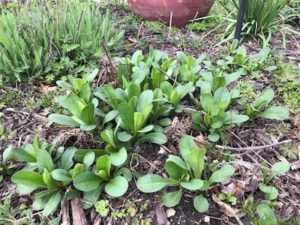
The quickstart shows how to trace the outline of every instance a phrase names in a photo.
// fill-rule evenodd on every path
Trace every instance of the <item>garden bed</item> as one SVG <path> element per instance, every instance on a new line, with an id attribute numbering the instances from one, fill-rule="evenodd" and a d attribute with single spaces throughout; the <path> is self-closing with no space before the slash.
<path id="1" fill-rule="evenodd" d="M 278 224 L 299 224 L 300 186 L 300 120 L 299 95 L 297 95 L 297 85 L 300 81 L 300 36 L 286 34 L 285 44 L 279 32 L 275 32 L 269 44 L 272 48 L 266 57 L 256 65 L 250 61 L 253 56 L 264 50 L 260 43 L 249 37 L 243 41 L 244 48 L 235 47 L 231 40 L 221 43 L 222 31 L 220 27 L 214 29 L 220 21 L 214 18 L 201 21 L 182 29 L 170 28 L 158 22 L 148 22 L 131 13 L 128 9 L 112 6 L 111 14 L 115 16 L 118 29 L 125 30 L 124 43 L 111 48 L 111 54 L 104 50 L 100 61 L 93 61 L 99 68 L 94 80 L 90 82 L 93 90 L 104 85 L 111 85 L 115 88 L 125 86 L 126 82 L 118 80 L 116 70 L 120 69 L 120 58 L 125 57 L 133 63 L 132 54 L 141 49 L 145 58 L 151 54 L 150 46 L 154 49 L 158 49 L 168 54 L 168 59 L 175 59 L 179 50 L 189 56 L 197 57 L 202 54 L 207 55 L 206 62 L 200 62 L 202 69 L 215 72 L 219 69 L 224 73 L 233 73 L 250 65 L 256 68 L 240 76 L 227 87 L 231 90 L 236 86 L 248 105 L 254 102 L 266 88 L 273 88 L 275 96 L 270 105 L 283 106 L 289 109 L 290 115 L 281 121 L 256 117 L 241 124 L 235 125 L 223 130 L 226 140 L 221 139 L 216 142 L 209 140 L 209 135 L 216 134 L 209 131 L 199 131 L 193 127 L 192 114 L 191 110 L 180 110 L 171 113 L 166 117 L 171 121 L 163 129 L 162 134 L 166 135 L 168 142 L 159 144 L 147 142 L 127 147 L 128 157 L 125 166 L 133 173 L 133 178 L 126 193 L 121 197 L 115 198 L 106 193 L 102 194 L 100 199 L 109 200 L 108 204 L 101 202 L 105 206 L 95 206 L 83 211 L 81 205 L 86 202 L 79 197 L 69 201 L 63 200 L 52 214 L 45 218 L 40 211 L 32 211 L 33 195 L 19 195 L 11 178 L 12 174 L 22 169 L 24 163 L 12 159 L 1 163 L 3 178 L 0 188 L 1 201 L 0 214 L 0 224 L 105 224 L 265 224 L 258 210 L 261 205 L 268 205 L 277 216 Z M 66 91 L 62 90 L 53 83 L 41 80 L 33 84 L 25 83 L 10 84 L 5 83 L 0 92 L 2 114 L 0 118 L 1 130 L 1 154 L 10 146 L 18 148 L 32 142 L 35 136 L 44 141 L 68 148 L 73 146 L 79 149 L 102 149 L 105 145 L 96 132 L 83 131 L 79 127 L 71 128 L 50 122 L 48 116 L 54 113 L 64 114 L 65 110 L 57 102 L 58 96 L 65 95 Z M 235 168 L 234 176 L 223 182 L 217 183 L 201 193 L 210 202 L 208 211 L 200 213 L 193 206 L 194 193 L 184 189 L 180 205 L 168 208 L 162 205 L 163 191 L 147 194 L 138 191 L 136 183 L 141 176 L 147 174 L 158 174 L 166 178 L 165 162 L 170 154 L 180 156 L 179 145 L 180 139 L 185 135 L 192 135 L 198 147 L 207 146 L 205 178 L 223 165 L 230 164 Z M 290 168 L 282 175 L 276 175 L 268 185 L 276 188 L 279 192 L 275 199 L 270 197 L 270 191 L 263 192 L 259 186 L 271 171 L 272 165 L 280 162 L 289 162 Z M 195 99 L 200 99 L 200 90 L 193 92 L 194 99 L 187 94 L 180 100 L 180 105 L 190 108 L 196 106 Z M 234 63 L 226 62 L 229 56 L 241 61 Z M 244 114 L 242 104 L 236 104 L 235 109 Z M 300 33 L 300 26 L 288 25 L 292 29 Z M 179 85 L 171 78 L 172 86 Z M 174 187 L 168 187 L 167 191 L 175 191 Z M 107 109 L 108 105 L 100 105 L 103 109 Z M 112 119 L 111 126 L 116 124 Z M 286 88 L 285 81 L 290 85 Z M 2 160 L 8 155 L 4 154 Z"/>

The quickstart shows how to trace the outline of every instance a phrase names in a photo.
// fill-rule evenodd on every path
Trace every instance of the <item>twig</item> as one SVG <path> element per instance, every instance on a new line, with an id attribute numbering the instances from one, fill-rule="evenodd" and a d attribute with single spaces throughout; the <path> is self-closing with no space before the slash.
<path id="1" fill-rule="evenodd" d="M 287 144 L 292 142 L 292 140 L 287 140 L 280 142 L 271 144 L 269 145 L 259 146 L 253 147 L 237 148 L 225 146 L 218 145 L 214 146 L 218 149 L 224 150 L 228 150 L 240 152 L 247 151 L 254 151 L 268 148 L 275 147 L 281 145 Z"/>
<path id="2" fill-rule="evenodd" d="M 107 46 L 106 40 L 104 38 L 102 41 L 102 46 L 108 59 L 110 65 L 113 73 L 116 75 L 117 74 L 117 70 L 114 65 L 113 65 L 111 56 Z"/>
<path id="3" fill-rule="evenodd" d="M 170 16 L 169 27 L 168 38 L 170 38 L 171 34 L 172 25 L 173 19 L 173 11 L 171 11 Z"/>

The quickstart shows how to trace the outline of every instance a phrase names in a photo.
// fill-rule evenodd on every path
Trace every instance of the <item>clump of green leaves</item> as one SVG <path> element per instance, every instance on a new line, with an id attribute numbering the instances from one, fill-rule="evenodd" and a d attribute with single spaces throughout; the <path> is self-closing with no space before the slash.
<path id="1" fill-rule="evenodd" d="M 43 143 L 42 144 L 36 136 L 32 144 L 28 144 L 22 148 L 13 149 L 6 153 L 7 157 L 12 158 L 25 163 L 25 167 L 12 175 L 11 179 L 17 186 L 17 191 L 21 194 L 28 194 L 35 191 L 34 195 L 33 210 L 43 210 L 43 216 L 51 215 L 57 208 L 62 200 L 70 200 L 76 196 L 80 197 L 83 192 L 84 203 L 82 208 L 89 208 L 93 206 L 100 196 L 103 190 L 110 195 L 114 197 L 118 197 L 122 195 L 127 191 L 128 183 L 132 178 L 131 172 L 127 169 L 122 167 L 114 167 L 114 165 L 120 166 L 124 164 L 127 158 L 127 153 L 125 149 L 122 149 L 118 152 L 111 153 L 105 150 L 84 150 L 71 147 L 65 150 L 62 148 L 54 148 L 54 146 Z"/>
<path id="2" fill-rule="evenodd" d="M 259 189 L 264 193 L 266 194 L 267 200 L 272 201 L 276 199 L 277 199 L 278 195 L 279 194 L 277 189 L 274 186 L 270 185 L 269 184 L 273 178 L 283 175 L 289 171 L 290 169 L 290 164 L 287 162 L 285 162 L 281 161 L 283 162 L 278 162 L 273 165 L 270 172 L 269 171 L 265 171 L 264 174 L 264 178 L 263 183 L 260 183 L 259 185 Z"/>
<path id="3" fill-rule="evenodd" d="M 210 132 L 208 137 L 211 142 L 216 142 L 220 139 L 220 135 L 223 131 L 236 124 L 240 124 L 246 122 L 249 118 L 248 116 L 239 114 L 238 111 L 228 110 L 231 102 L 234 97 L 234 92 L 231 93 L 226 87 L 221 87 L 215 91 L 214 95 L 210 92 L 202 92 L 199 103 L 204 112 L 204 113 L 199 112 L 193 113 L 193 119 L 194 127 L 199 129 L 205 132 Z"/>
<path id="4" fill-rule="evenodd" d="M 96 191 L 100 195 L 99 190 L 104 189 L 106 193 L 113 197 L 119 197 L 126 193 L 128 187 L 128 183 L 131 179 L 131 176 L 123 177 L 123 170 L 112 170 L 112 163 L 109 155 L 102 155 L 96 159 L 96 165 L 92 170 L 86 170 L 83 172 L 78 174 L 74 179 L 74 184 L 75 188 L 86 193 L 92 194 L 90 193 Z M 94 162 L 95 158 L 95 154 L 91 153 L 91 154 L 85 156 L 85 158 L 91 166 Z"/>
<path id="5" fill-rule="evenodd" d="M 109 201 L 107 200 L 99 200 L 101 201 L 97 201 L 94 206 L 97 213 L 102 217 L 107 217 L 109 213 Z"/>
<path id="6" fill-rule="evenodd" d="M 279 20 L 279 16 L 283 9 L 287 6 L 288 0 L 268 0 L 264 1 L 258 0 L 247 1 L 246 10 L 244 20 L 244 24 L 242 32 L 243 36 L 249 36 L 261 38 L 266 44 L 270 39 L 274 30 L 280 30 L 279 24 L 280 25 L 284 24 L 281 16 Z M 233 12 L 238 12 L 239 6 L 239 2 L 236 0 L 220 0 L 219 2 L 222 6 L 232 17 L 228 19 L 229 24 L 226 29 L 226 32 L 231 31 L 230 37 L 233 37 L 234 31 L 232 31 L 236 23 L 237 13 L 233 13 L 232 8 L 237 9 Z M 285 29 L 287 33 L 290 30 Z M 283 36 L 284 32 L 280 31 Z M 286 16 L 287 19 L 290 16 Z"/>
<path id="7" fill-rule="evenodd" d="M 73 161 L 71 155 L 74 154 L 74 149 L 69 149 L 64 152 L 62 148 L 60 148 L 55 151 L 52 146 L 45 143 L 41 143 L 37 137 L 34 140 L 33 144 L 27 144 L 24 148 L 14 149 L 12 152 L 12 156 L 19 161 L 25 162 L 26 166 L 21 170 L 12 175 L 11 179 L 17 186 L 17 191 L 21 194 L 28 194 L 36 190 L 40 191 L 34 194 L 33 210 L 43 210 L 43 215 L 47 216 L 55 211 L 63 197 L 65 192 L 72 181 L 72 177 L 68 170 L 70 170 L 73 164 Z M 52 154 L 55 155 L 53 162 Z"/>
<path id="8" fill-rule="evenodd" d="M 300 82 L 300 70 L 297 66 L 292 63 L 288 63 L 288 64 L 280 62 L 278 64 L 278 69 L 274 75 L 275 86 L 279 92 L 283 99 L 285 104 L 292 112 L 296 113 L 300 113 L 300 97 L 299 99 L 300 92 L 299 88 Z"/>
<path id="9" fill-rule="evenodd" d="M 98 70 L 94 70 L 93 72 L 82 78 L 71 78 L 71 84 L 64 81 L 58 81 L 57 84 L 64 90 L 69 92 L 66 96 L 62 96 L 58 98 L 58 103 L 61 107 L 65 108 L 70 115 L 52 114 L 49 116 L 49 120 L 56 123 L 73 127 L 80 127 L 82 130 L 87 131 L 93 130 L 97 128 L 98 122 L 96 116 L 103 115 L 99 109 L 97 109 L 98 103 L 97 99 L 92 97 L 93 95 L 91 87 L 91 83 L 94 79 L 98 73 Z"/>
<path id="10" fill-rule="evenodd" d="M 186 29 L 190 30 L 191 31 L 197 32 L 201 32 L 206 30 L 215 28 L 215 27 L 218 22 L 216 18 L 217 17 L 211 16 L 206 16 L 208 17 L 199 18 L 202 19 L 198 21 L 198 20 L 194 22 L 187 25 L 186 24 Z"/>
<path id="11" fill-rule="evenodd" d="M 273 99 L 275 95 L 273 90 L 269 88 L 263 90 L 255 101 L 249 105 L 246 106 L 245 111 L 246 115 L 247 115 L 252 119 L 258 118 L 258 117 L 267 119 L 280 120 L 284 120 L 289 118 L 289 112 L 285 107 L 277 106 L 272 106 L 268 108 L 267 108 Z"/>
<path id="12" fill-rule="evenodd" d="M 223 165 L 220 169 L 213 172 L 208 180 L 203 180 L 206 165 L 205 160 L 206 149 L 202 147 L 200 148 L 196 145 L 191 136 L 184 136 L 180 141 L 179 145 L 181 157 L 173 155 L 169 155 L 165 165 L 165 169 L 169 177 L 165 178 L 159 175 L 153 174 L 148 174 L 139 178 L 137 182 L 137 186 L 139 190 L 145 193 L 153 193 L 159 191 L 168 186 L 177 187 L 178 191 L 166 192 L 163 197 L 163 202 L 166 207 L 173 207 L 179 204 L 182 197 L 183 190 L 187 190 L 197 192 L 208 190 L 213 183 L 223 182 L 229 179 L 234 173 L 234 168 L 230 165 Z M 204 212 L 208 210 L 209 204 L 206 198 L 201 194 L 194 197 L 194 206 L 197 211 Z"/>

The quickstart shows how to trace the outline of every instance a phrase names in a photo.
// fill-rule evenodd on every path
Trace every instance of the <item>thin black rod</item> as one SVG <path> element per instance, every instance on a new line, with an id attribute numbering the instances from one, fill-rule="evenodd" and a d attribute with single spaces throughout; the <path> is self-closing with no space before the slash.
<path id="1" fill-rule="evenodd" d="M 246 9 L 247 1 L 248 0 L 240 0 L 239 10 L 238 15 L 236 27 L 235 34 L 235 39 L 241 40 L 240 39 L 243 25 L 243 21 Z"/>

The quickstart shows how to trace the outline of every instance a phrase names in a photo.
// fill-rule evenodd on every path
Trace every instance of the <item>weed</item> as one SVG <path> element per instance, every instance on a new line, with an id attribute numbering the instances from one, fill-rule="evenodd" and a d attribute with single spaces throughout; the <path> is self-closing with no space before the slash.
<path id="1" fill-rule="evenodd" d="M 161 33 L 165 32 L 167 28 L 166 25 L 163 24 L 163 23 L 156 21 L 146 21 L 144 25 L 147 29 L 153 33 Z"/>
<path id="2" fill-rule="evenodd" d="M 284 145 L 280 146 L 279 150 L 282 155 L 287 158 L 290 159 L 296 160 L 298 158 L 300 151 L 297 146 L 296 146 L 292 143 L 291 143 Z"/>

